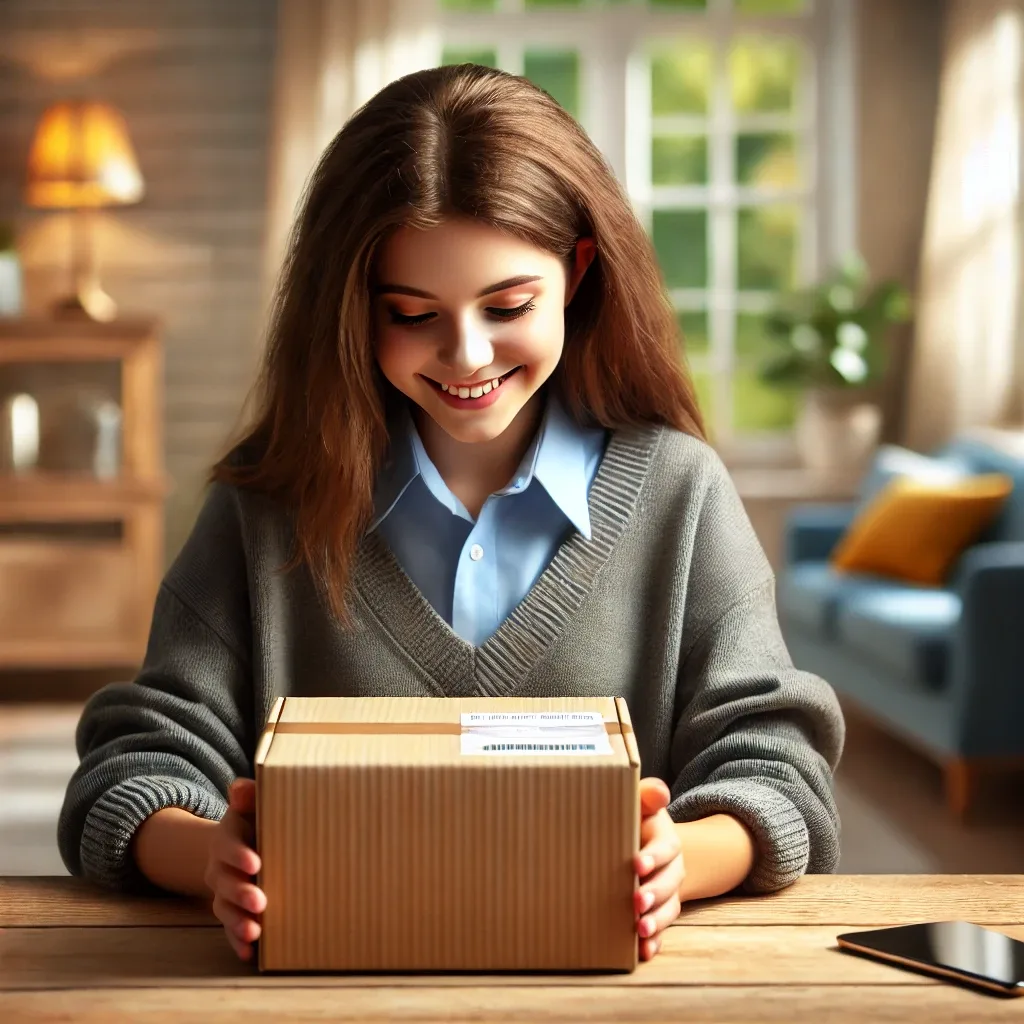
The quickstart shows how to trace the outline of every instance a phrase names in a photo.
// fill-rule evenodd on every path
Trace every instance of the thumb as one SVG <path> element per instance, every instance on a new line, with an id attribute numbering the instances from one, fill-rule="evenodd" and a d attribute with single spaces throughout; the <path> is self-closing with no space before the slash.
<path id="1" fill-rule="evenodd" d="M 648 817 L 667 807 L 671 799 L 671 795 L 668 786 L 661 779 L 652 777 L 640 780 L 640 790 L 641 812 L 642 817 Z"/>
<path id="2" fill-rule="evenodd" d="M 232 783 L 228 790 L 229 807 L 239 813 L 251 813 L 255 808 L 255 781 L 247 778 L 237 778 Z"/>

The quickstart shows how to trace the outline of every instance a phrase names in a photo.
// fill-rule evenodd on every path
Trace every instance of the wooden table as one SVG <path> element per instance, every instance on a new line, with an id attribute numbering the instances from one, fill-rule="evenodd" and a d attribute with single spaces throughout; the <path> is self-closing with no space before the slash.
<path id="1" fill-rule="evenodd" d="M 0 878 L 0 1020 L 25 1024 L 60 1020 L 101 1024 L 124 1021 L 170 1024 L 192 1020 L 218 1024 L 297 1021 L 473 1021 L 762 1022 L 970 1022 L 1024 1020 L 1024 1000 L 978 994 L 836 951 L 835 936 L 844 930 L 928 920 L 965 919 L 1024 939 L 1024 876 L 808 876 L 781 894 L 768 897 L 712 900 L 689 905 L 667 935 L 661 955 L 628 976 L 262 976 L 236 959 L 206 905 L 175 899 L 142 899 L 111 896 L 70 878 Z"/>

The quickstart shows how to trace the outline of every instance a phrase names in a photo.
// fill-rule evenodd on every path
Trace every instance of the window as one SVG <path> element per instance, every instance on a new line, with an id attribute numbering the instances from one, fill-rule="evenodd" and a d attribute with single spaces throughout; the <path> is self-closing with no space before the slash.
<path id="1" fill-rule="evenodd" d="M 756 369 L 767 351 L 760 320 L 780 290 L 813 280 L 853 246 L 852 130 L 848 0 L 438 0 L 442 10 L 443 63 L 474 61 L 524 75 L 545 89 L 579 120 L 614 168 L 652 239 L 685 339 L 685 348 L 715 444 L 728 458 L 790 454 L 795 399 L 759 383 Z"/>

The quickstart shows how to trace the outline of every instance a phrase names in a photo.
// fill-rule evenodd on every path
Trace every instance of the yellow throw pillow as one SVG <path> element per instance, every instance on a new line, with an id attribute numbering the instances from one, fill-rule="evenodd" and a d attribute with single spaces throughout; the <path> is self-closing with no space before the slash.
<path id="1" fill-rule="evenodd" d="M 958 556 L 975 540 L 996 517 L 1013 488 L 1013 479 L 1003 474 L 993 473 L 970 476 L 946 483 L 918 481 L 903 476 L 890 482 L 856 518 L 833 552 L 831 563 L 836 569 L 877 574 L 915 583 L 937 585 L 943 583 Z"/>

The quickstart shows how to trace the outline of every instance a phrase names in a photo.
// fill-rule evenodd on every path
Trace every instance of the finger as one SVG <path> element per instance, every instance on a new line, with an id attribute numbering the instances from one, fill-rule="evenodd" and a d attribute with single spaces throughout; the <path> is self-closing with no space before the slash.
<path id="1" fill-rule="evenodd" d="M 676 857 L 667 865 L 649 877 L 643 886 L 637 890 L 635 900 L 637 913 L 642 915 L 666 902 L 674 896 L 678 897 L 685 874 L 682 858 Z"/>
<path id="2" fill-rule="evenodd" d="M 236 778 L 229 789 L 229 806 L 241 814 L 255 813 L 255 781 L 251 779 Z"/>
<path id="3" fill-rule="evenodd" d="M 668 806 L 671 798 L 669 789 L 662 779 L 650 777 L 640 780 L 640 791 L 641 813 L 642 817 L 647 817 Z"/>
<path id="4" fill-rule="evenodd" d="M 238 958 L 243 961 L 248 961 L 252 959 L 253 951 L 251 944 L 241 940 L 228 929 L 224 929 L 224 934 L 233 950 Z"/>
<path id="5" fill-rule="evenodd" d="M 681 908 L 677 893 L 650 913 L 640 918 L 637 924 L 637 930 L 641 938 L 652 938 L 658 936 L 678 918 Z"/>
<path id="6" fill-rule="evenodd" d="M 223 839 L 232 843 L 238 843 L 251 849 L 255 849 L 255 826 L 253 821 L 249 818 L 240 814 L 230 807 L 223 816 L 220 823 L 222 827 L 220 832 Z"/>
<path id="7" fill-rule="evenodd" d="M 641 847 L 645 846 L 664 833 L 666 829 L 666 824 L 672 822 L 664 808 L 650 816 L 641 819 L 640 839 Z"/>
<path id="8" fill-rule="evenodd" d="M 640 940 L 640 960 L 650 960 L 661 950 L 661 937 L 660 935 L 653 938 Z"/>
<path id="9" fill-rule="evenodd" d="M 218 895 L 213 902 L 214 913 L 228 932 L 242 942 L 251 943 L 259 937 L 261 930 L 260 923 L 252 916 L 237 906 Z"/>
<path id="10" fill-rule="evenodd" d="M 261 866 L 261 860 L 258 854 L 251 847 L 234 835 L 226 835 L 217 839 L 211 849 L 211 855 L 214 860 L 225 867 L 236 870 L 247 876 L 253 876 L 259 873 Z"/>
<path id="11" fill-rule="evenodd" d="M 232 870 L 223 874 L 219 882 L 217 892 L 220 897 L 247 912 L 256 915 L 262 914 L 266 908 L 266 896 L 262 889 L 252 883 L 243 875 Z"/>
<path id="12" fill-rule="evenodd" d="M 659 870 L 668 864 L 680 854 L 679 840 L 674 834 L 667 836 L 663 834 L 653 839 L 636 854 L 634 862 L 636 872 L 644 881 L 653 872 Z"/>
<path id="13" fill-rule="evenodd" d="M 230 809 L 226 816 L 225 826 L 235 840 L 250 848 L 255 848 L 255 825 L 251 818 L 242 815 Z"/>

